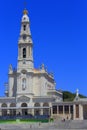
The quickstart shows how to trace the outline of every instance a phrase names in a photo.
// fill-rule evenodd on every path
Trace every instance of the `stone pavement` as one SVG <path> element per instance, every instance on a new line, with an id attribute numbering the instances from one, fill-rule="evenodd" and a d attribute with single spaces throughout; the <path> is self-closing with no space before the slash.
<path id="1" fill-rule="evenodd" d="M 42 124 L 38 123 L 31 123 L 33 124 L 29 123 L 28 125 L 28 123 L 22 124 L 18 123 L 20 124 L 0 124 L 0 126 L 1 130 L 84 130 L 82 129 L 87 130 L 87 120 L 83 121 L 68 121 L 68 120 L 64 122 L 60 121 L 56 121 L 52 123 L 40 123 Z"/>

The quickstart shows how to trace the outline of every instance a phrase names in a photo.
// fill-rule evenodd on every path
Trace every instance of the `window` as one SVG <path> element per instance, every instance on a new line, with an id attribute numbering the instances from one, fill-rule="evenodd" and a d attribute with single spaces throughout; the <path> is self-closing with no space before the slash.
<path id="1" fill-rule="evenodd" d="M 23 28 L 24 32 L 26 29 L 26 25 L 24 25 Z"/>
<path id="2" fill-rule="evenodd" d="M 23 58 L 26 58 L 26 48 L 23 48 Z"/>
<path id="3" fill-rule="evenodd" d="M 26 79 L 24 79 L 26 78 L 22 79 L 22 90 L 25 90 L 26 88 Z"/>
<path id="4" fill-rule="evenodd" d="M 57 114 L 57 106 L 53 106 L 53 114 Z"/>
<path id="5" fill-rule="evenodd" d="M 65 106 L 64 108 L 65 112 L 65 114 L 69 114 L 69 106 Z"/>
<path id="6" fill-rule="evenodd" d="M 63 106 L 59 106 L 59 114 L 63 114 Z"/>

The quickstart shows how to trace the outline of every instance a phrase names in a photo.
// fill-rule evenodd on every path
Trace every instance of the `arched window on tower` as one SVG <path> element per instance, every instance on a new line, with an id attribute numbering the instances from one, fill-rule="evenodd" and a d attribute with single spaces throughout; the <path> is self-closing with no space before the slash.
<path id="1" fill-rule="evenodd" d="M 26 58 L 26 48 L 23 48 L 23 58 Z"/>
<path id="2" fill-rule="evenodd" d="M 22 90 L 25 90 L 26 88 L 26 79 L 24 77 L 22 80 Z"/>
<path id="3" fill-rule="evenodd" d="M 24 32 L 26 29 L 26 25 L 24 25 L 23 28 Z"/>

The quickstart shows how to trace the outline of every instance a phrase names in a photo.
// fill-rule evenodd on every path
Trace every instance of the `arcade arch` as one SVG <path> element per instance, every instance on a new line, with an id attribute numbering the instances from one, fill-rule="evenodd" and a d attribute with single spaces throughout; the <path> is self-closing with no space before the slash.
<path id="1" fill-rule="evenodd" d="M 27 115 L 28 114 L 27 103 L 23 103 L 22 102 L 21 107 L 23 107 L 22 111 L 22 115 Z"/>
<path id="2" fill-rule="evenodd" d="M 49 115 L 49 108 L 44 108 L 43 111 L 43 115 Z M 49 104 L 48 103 L 44 103 L 43 106 L 44 107 L 49 107 Z"/>
<path id="3" fill-rule="evenodd" d="M 4 102 L 1 106 L 2 108 L 2 116 L 6 116 L 7 114 L 7 109 L 3 109 L 3 108 L 7 108 L 7 104 L 5 103 Z"/>
<path id="4" fill-rule="evenodd" d="M 15 103 L 11 103 L 10 106 L 12 109 L 10 109 L 10 114 L 12 116 L 16 115 L 16 109 L 14 107 L 16 107 L 16 104 Z M 13 108 L 12 107 L 13 107 Z"/>

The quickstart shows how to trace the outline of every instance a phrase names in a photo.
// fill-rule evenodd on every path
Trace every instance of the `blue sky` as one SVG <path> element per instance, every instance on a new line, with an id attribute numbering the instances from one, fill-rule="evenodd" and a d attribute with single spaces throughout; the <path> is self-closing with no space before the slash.
<path id="1" fill-rule="evenodd" d="M 67 90 L 73 92 L 75 92 L 77 88 L 79 89 L 80 93 L 86 95 L 87 97 L 87 0 L 26 0 L 27 4 L 26 7 L 28 10 L 30 19 L 32 36 L 34 45 L 34 58 L 35 68 L 37 68 L 42 64 L 40 63 L 44 63 L 46 67 L 47 67 L 49 72 L 53 72 L 54 74 L 57 89 Z M 4 82 L 8 82 L 8 70 L 9 64 L 12 64 L 15 68 L 17 65 L 18 43 L 18 42 L 20 30 L 22 13 L 24 8 L 24 0 L 19 1 L 17 0 L 11 1 L 13 0 L 1 0 L 0 3 L 0 96 L 3 96 L 5 87 L 4 86 Z"/>

